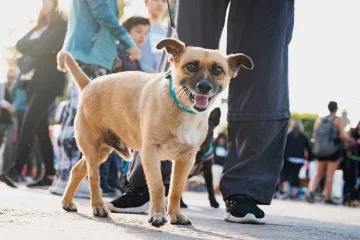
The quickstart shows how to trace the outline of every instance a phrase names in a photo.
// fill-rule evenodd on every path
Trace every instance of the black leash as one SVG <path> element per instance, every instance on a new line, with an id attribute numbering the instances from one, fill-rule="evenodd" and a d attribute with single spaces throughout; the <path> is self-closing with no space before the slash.
<path id="1" fill-rule="evenodd" d="M 177 39 L 178 39 L 178 35 L 176 29 L 175 20 L 174 22 L 173 16 L 170 5 L 169 0 L 167 0 L 168 9 L 170 21 L 171 27 L 173 31 L 174 38 Z M 175 0 L 173 0 L 174 5 L 173 3 L 174 6 L 175 4 Z"/>

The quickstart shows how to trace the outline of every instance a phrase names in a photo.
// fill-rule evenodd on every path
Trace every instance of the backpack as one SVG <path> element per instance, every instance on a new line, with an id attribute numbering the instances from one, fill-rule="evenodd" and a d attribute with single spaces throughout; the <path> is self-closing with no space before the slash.
<path id="1" fill-rule="evenodd" d="M 340 145 L 335 142 L 337 138 L 337 133 L 333 124 L 333 120 L 334 120 L 336 116 L 329 116 L 321 119 L 321 121 L 318 127 L 315 132 L 315 141 L 313 149 L 313 153 L 318 157 L 328 157 L 334 154 L 338 151 Z"/>

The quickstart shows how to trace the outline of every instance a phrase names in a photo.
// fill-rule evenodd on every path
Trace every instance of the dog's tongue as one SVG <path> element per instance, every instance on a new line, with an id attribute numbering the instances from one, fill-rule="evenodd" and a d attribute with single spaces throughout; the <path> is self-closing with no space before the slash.
<path id="1" fill-rule="evenodd" d="M 208 96 L 200 95 L 195 95 L 194 98 L 194 105 L 198 108 L 203 109 L 207 108 L 208 104 L 208 100 L 209 98 Z"/>

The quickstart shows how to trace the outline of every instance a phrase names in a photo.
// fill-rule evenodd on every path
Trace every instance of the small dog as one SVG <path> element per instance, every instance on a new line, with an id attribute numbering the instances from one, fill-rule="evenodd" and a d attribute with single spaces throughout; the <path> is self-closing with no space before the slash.
<path id="1" fill-rule="evenodd" d="M 191 225 L 191 222 L 180 212 L 180 200 L 187 177 L 195 161 L 195 156 L 206 136 L 208 127 L 209 109 L 220 92 L 228 86 L 230 79 L 236 76 L 241 66 L 248 69 L 253 69 L 253 62 L 249 57 L 243 54 L 233 54 L 225 56 L 218 51 L 194 47 L 186 47 L 183 42 L 173 39 L 163 39 L 155 46 L 160 50 L 165 48 L 169 55 L 169 61 L 173 64 L 173 68 L 164 77 L 164 73 L 148 73 L 132 71 L 106 75 L 90 81 L 69 53 L 62 51 L 58 53 L 58 67 L 64 71 L 69 70 L 81 91 L 77 113 L 74 124 L 76 141 L 83 155 L 82 159 L 72 168 L 69 181 L 62 200 L 62 207 L 67 211 L 78 211 L 73 201 L 74 194 L 81 181 L 88 175 L 91 192 L 91 204 L 94 216 L 105 217 L 109 214 L 103 202 L 100 190 L 99 166 L 114 149 L 125 160 L 132 160 L 132 149 L 139 150 L 150 194 L 149 223 L 158 227 L 166 224 L 168 215 L 171 224 Z M 160 166 L 160 159 L 173 159 L 173 166 L 168 209 L 166 214 L 165 190 L 162 181 Z"/>

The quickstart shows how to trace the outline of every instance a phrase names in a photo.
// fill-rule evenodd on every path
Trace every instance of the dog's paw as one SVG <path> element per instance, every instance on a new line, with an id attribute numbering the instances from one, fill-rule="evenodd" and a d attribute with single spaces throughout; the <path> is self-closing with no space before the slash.
<path id="1" fill-rule="evenodd" d="M 165 212 L 157 212 L 153 213 L 149 213 L 149 215 L 148 222 L 151 223 L 152 226 L 158 227 L 163 226 L 166 222 L 167 224 L 167 216 Z"/>
<path id="2" fill-rule="evenodd" d="M 74 202 L 70 201 L 72 202 L 63 201 L 62 203 L 62 207 L 65 211 L 72 212 L 77 212 L 77 208 Z"/>
<path id="3" fill-rule="evenodd" d="M 170 222 L 170 224 L 175 225 L 192 225 L 191 221 L 184 215 L 180 213 L 181 214 L 169 214 Z"/>
<path id="4" fill-rule="evenodd" d="M 216 200 L 215 198 L 210 198 L 210 203 L 211 207 L 215 208 L 219 208 L 219 204 Z"/>
<path id="5" fill-rule="evenodd" d="M 99 217 L 107 217 L 109 214 L 108 210 L 104 204 L 102 203 L 100 204 L 96 204 L 92 205 L 93 213 L 94 216 Z"/>

